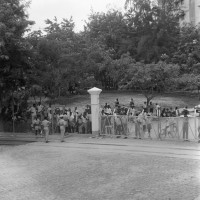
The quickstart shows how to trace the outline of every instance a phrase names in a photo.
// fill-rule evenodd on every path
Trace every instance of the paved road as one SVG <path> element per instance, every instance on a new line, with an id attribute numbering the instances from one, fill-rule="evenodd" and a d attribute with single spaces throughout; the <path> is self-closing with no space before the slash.
<path id="1" fill-rule="evenodd" d="M 193 143 L 174 143 L 153 141 L 149 141 L 108 139 L 68 138 L 66 143 L 54 141 L 47 144 L 40 142 L 19 146 L 1 152 L 0 157 L 0 164 L 1 168 L 0 175 L 0 200 L 79 200 L 102 200 L 106 199 L 113 200 L 176 200 L 193 200 L 200 195 L 200 148 L 199 144 Z"/>

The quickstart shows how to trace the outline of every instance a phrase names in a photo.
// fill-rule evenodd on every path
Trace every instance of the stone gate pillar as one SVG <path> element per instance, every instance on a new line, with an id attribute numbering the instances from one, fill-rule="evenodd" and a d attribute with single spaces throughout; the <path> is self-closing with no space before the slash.
<path id="1" fill-rule="evenodd" d="M 95 87 L 89 90 L 88 91 L 88 92 L 91 96 L 91 106 L 92 122 L 92 135 L 97 136 L 98 136 L 100 131 L 99 116 L 100 109 L 99 100 L 99 94 L 103 91 L 100 89 Z"/>

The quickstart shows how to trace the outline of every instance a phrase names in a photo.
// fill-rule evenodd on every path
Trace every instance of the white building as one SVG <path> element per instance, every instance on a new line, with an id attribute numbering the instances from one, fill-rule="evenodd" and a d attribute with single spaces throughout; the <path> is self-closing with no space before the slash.
<path id="1" fill-rule="evenodd" d="M 185 13 L 184 19 L 182 21 L 181 19 L 181 23 L 185 22 L 188 23 L 192 23 L 194 25 L 200 25 L 200 0 L 184 0 L 184 1 L 181 6 L 181 8 Z"/>

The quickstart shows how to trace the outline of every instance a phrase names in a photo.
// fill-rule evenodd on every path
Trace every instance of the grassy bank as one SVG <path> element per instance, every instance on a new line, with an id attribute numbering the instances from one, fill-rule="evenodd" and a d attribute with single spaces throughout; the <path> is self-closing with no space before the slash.
<path id="1" fill-rule="evenodd" d="M 194 107 L 194 106 L 199 104 L 198 96 L 191 95 L 185 94 L 176 93 L 174 94 L 169 94 L 159 95 L 155 97 L 152 101 L 153 103 L 157 103 L 161 105 L 163 107 L 173 107 L 173 108 L 177 106 L 180 107 L 188 106 L 190 108 Z M 100 105 L 104 105 L 106 102 L 112 106 L 114 106 L 114 102 L 116 98 L 118 98 L 120 103 L 121 104 L 125 105 L 129 105 L 130 99 L 133 98 L 136 106 L 141 106 L 146 99 L 145 98 L 141 93 L 128 92 L 122 91 L 105 91 L 107 92 L 102 92 L 100 95 Z M 90 104 L 90 96 L 91 95 L 88 94 L 84 95 L 76 95 L 69 97 L 62 97 L 58 98 L 55 102 L 56 105 L 65 105 L 72 108 L 76 106 L 79 108 L 83 108 L 85 105 Z"/>

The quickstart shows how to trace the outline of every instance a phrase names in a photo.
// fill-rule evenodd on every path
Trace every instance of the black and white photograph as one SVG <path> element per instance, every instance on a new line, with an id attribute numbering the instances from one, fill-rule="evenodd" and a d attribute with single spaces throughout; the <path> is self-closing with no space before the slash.
<path id="1" fill-rule="evenodd" d="M 0 0 L 0 200 L 200 200 L 200 0 Z"/>

